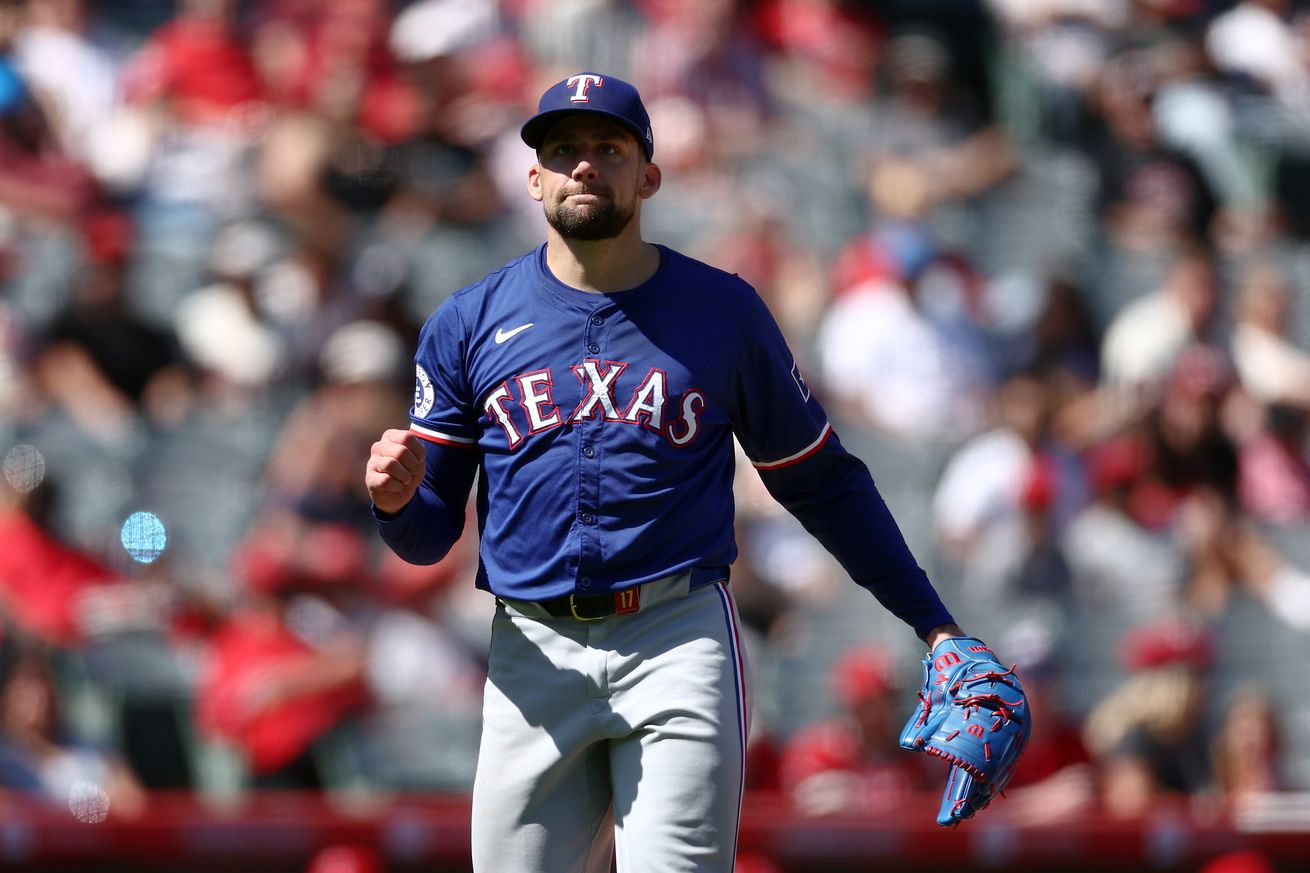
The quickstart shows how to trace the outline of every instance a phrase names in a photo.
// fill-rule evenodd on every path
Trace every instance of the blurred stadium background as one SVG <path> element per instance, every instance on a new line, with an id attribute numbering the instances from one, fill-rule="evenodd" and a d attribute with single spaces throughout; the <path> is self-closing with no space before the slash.
<path id="1" fill-rule="evenodd" d="M 847 578 L 769 498 L 748 466 L 740 476 L 736 591 L 748 628 L 757 699 L 741 871 L 958 869 L 960 863 L 1025 870 L 1160 869 L 1236 873 L 1301 870 L 1310 854 L 1310 458 L 1310 3 L 1289 0 L 0 0 L 0 861 L 7 870 L 358 872 L 463 869 L 490 598 L 472 589 L 474 542 L 432 569 L 405 566 L 373 534 L 361 469 L 375 435 L 408 419 L 411 350 L 424 319 L 449 294 L 541 241 L 543 222 L 522 188 L 532 156 L 516 133 L 546 83 L 587 68 L 636 82 L 650 107 L 666 186 L 646 207 L 646 236 L 750 279 L 772 308 L 848 446 L 867 461 L 917 555 L 964 624 L 1017 663 L 1037 695 L 1038 733 L 1009 797 L 959 831 L 938 833 L 930 821 L 941 776 L 893 749 L 916 685 L 920 643 Z"/>

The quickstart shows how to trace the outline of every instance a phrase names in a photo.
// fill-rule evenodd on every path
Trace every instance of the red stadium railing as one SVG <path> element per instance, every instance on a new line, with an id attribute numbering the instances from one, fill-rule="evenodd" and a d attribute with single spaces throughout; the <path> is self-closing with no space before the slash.
<path id="1" fill-rule="evenodd" d="M 468 871 L 469 801 L 462 795 L 419 795 L 381 798 L 262 793 L 219 804 L 188 794 L 155 794 L 145 812 L 129 820 L 113 817 L 98 823 L 81 822 L 65 809 L 26 803 L 13 794 L 0 801 L 0 869 L 7 871 L 79 871 L 149 873 L 303 873 L 315 852 L 331 844 L 353 844 L 375 848 L 385 871 Z M 748 797 L 742 824 L 741 855 L 767 858 L 778 871 L 871 871 L 956 871 L 965 863 L 977 869 L 1069 871 L 1199 870 L 1207 861 L 1227 853 L 1256 850 L 1281 870 L 1303 870 L 1310 861 L 1310 808 L 1302 795 L 1270 796 L 1254 814 L 1236 815 L 1220 811 L 1202 818 L 1181 808 L 1163 809 L 1141 820 L 1118 822 L 1095 816 L 1042 826 L 1021 824 L 1005 813 L 1004 801 L 954 831 L 934 825 L 935 797 L 917 797 L 889 812 L 805 818 L 797 815 L 785 798 L 760 793 Z"/>

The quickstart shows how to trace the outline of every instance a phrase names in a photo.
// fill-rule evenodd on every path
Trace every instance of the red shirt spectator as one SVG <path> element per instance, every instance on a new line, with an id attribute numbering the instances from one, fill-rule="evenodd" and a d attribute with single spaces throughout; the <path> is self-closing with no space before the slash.
<path id="1" fill-rule="evenodd" d="M 832 675 L 833 695 L 842 703 L 842 714 L 799 731 L 785 746 L 781 764 L 782 788 L 791 794 L 799 810 L 814 815 L 858 809 L 864 811 L 894 807 L 912 793 L 928 789 L 931 783 L 922 765 L 923 757 L 906 753 L 898 747 L 896 737 L 901 725 L 900 695 L 891 659 L 876 646 L 857 646 L 838 659 Z"/>
<path id="2" fill-rule="evenodd" d="M 223 121 L 233 109 L 264 99 L 264 88 L 252 59 L 231 21 L 224 16 L 185 11 L 153 33 L 125 71 L 125 88 L 128 99 L 135 102 L 170 101 L 177 116 L 183 122 L 201 124 Z"/>
<path id="3" fill-rule="evenodd" d="M 331 3 L 306 4 L 290 0 L 260 10 L 261 20 L 256 30 L 257 60 L 277 101 L 295 109 L 305 109 L 332 119 L 353 121 L 376 141 L 398 143 L 415 133 L 420 98 L 386 45 L 392 19 L 387 5 L 379 0 L 341 0 Z"/>
<path id="4" fill-rule="evenodd" d="M 257 776 L 275 773 L 309 751 L 313 743 L 365 703 L 361 658 L 317 650 L 291 632 L 273 610 L 253 609 L 235 614 L 213 638 L 210 664 L 199 685 L 197 719 L 202 730 L 235 745 L 244 753 L 251 772 Z"/>
<path id="5" fill-rule="evenodd" d="M 15 623 L 26 632 L 44 641 L 63 647 L 79 645 L 84 639 L 82 608 L 85 595 L 94 588 L 122 584 L 110 570 L 89 557 L 63 545 L 50 536 L 24 512 L 9 508 L 0 509 L 0 588 L 0 609 L 12 617 Z"/>

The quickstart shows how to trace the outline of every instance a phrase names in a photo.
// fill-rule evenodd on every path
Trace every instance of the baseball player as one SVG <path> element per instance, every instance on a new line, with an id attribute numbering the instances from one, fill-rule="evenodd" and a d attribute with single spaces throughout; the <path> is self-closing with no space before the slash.
<path id="1" fill-rule="evenodd" d="M 365 475 L 382 538 L 402 557 L 417 564 L 439 561 L 462 533 L 467 498 L 476 480 L 480 546 L 477 584 L 497 598 L 472 813 L 473 867 L 479 873 L 572 873 L 609 870 L 613 856 L 620 872 L 733 871 L 749 716 L 747 669 L 728 575 L 734 559 L 732 479 L 734 434 L 771 491 L 841 561 L 846 570 L 953 666 L 981 656 L 942 651 L 951 644 L 987 649 L 962 633 L 915 561 L 863 463 L 844 450 L 763 302 L 743 280 L 641 238 L 640 209 L 662 186 L 650 122 L 636 88 L 611 76 L 585 71 L 550 86 L 520 134 L 538 157 L 527 173 L 528 194 L 543 206 L 548 226 L 545 244 L 450 297 L 429 319 L 420 335 L 410 429 L 387 431 L 373 447 Z M 908 741 L 922 751 L 946 706 L 935 691 L 911 720 L 926 739 Z M 966 798 L 956 816 L 973 812 Z"/>

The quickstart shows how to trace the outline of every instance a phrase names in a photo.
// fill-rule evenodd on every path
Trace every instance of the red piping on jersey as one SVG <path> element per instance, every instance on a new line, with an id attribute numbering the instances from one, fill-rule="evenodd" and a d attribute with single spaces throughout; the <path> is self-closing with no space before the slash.
<path id="1" fill-rule="evenodd" d="M 423 440 L 443 445 L 465 448 L 474 448 L 476 444 L 474 440 L 453 437 L 433 431 L 420 429 L 417 425 L 411 424 L 410 431 Z"/>
<path id="2" fill-rule="evenodd" d="M 823 430 L 817 439 L 809 446 L 795 454 L 774 462 L 752 463 L 757 470 L 773 470 L 793 465 L 802 461 L 815 454 L 821 449 L 832 432 L 831 423 L 825 423 Z"/>

